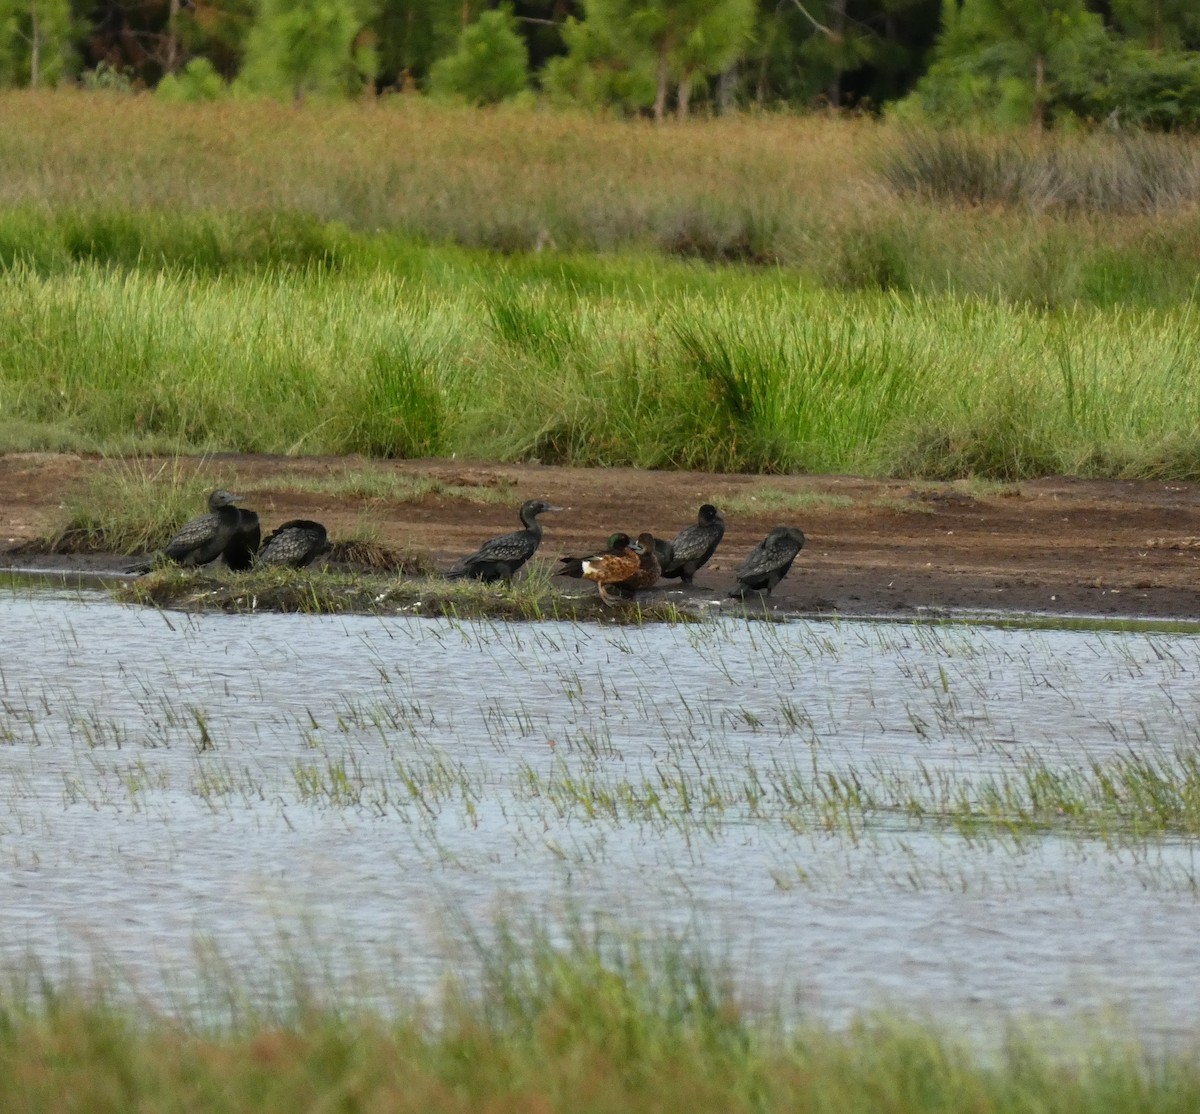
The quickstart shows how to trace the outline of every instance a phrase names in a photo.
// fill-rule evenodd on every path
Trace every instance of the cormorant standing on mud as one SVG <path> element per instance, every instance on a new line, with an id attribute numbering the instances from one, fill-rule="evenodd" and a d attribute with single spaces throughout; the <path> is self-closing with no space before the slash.
<path id="1" fill-rule="evenodd" d="M 542 539 L 543 529 L 537 519 L 538 514 L 563 510 L 543 500 L 528 500 L 520 507 L 519 516 L 525 529 L 491 539 L 472 554 L 462 558 L 447 573 L 448 579 L 472 578 L 490 582 L 511 578 L 529 559 L 536 551 Z"/>
<path id="2" fill-rule="evenodd" d="M 680 578 L 684 586 L 691 586 L 696 571 L 708 562 L 723 537 L 726 523 L 715 506 L 706 503 L 699 508 L 697 523 L 685 528 L 669 543 L 660 542 L 656 543 L 661 564 L 661 576 L 665 578 Z"/>
<path id="3" fill-rule="evenodd" d="M 743 598 L 747 592 L 754 591 L 767 594 L 784 578 L 805 542 L 804 534 L 800 529 L 789 527 L 776 527 L 749 555 L 736 572 L 738 584 L 728 595 L 735 598 Z"/>

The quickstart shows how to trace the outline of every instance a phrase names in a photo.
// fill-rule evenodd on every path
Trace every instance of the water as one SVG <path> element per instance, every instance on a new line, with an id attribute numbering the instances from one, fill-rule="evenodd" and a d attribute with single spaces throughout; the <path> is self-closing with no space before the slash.
<path id="1" fill-rule="evenodd" d="M 1200 1027 L 1200 1004 L 1190 987 L 1200 957 L 1195 842 L 1040 834 L 972 839 L 895 814 L 847 817 L 787 801 L 786 787 L 839 775 L 875 788 L 943 777 L 955 784 L 1017 773 L 1033 759 L 1068 773 L 1129 753 L 1170 756 L 1200 740 L 1200 638 L 1179 634 L 815 622 L 627 628 L 461 623 L 413 618 L 186 615 L 131 608 L 80 593 L 17 590 L 0 599 L 0 966 L 16 969 L 34 959 L 52 974 L 100 972 L 156 1002 L 195 1002 L 217 965 L 263 992 L 298 969 L 364 995 L 431 994 L 447 966 L 462 963 L 456 930 L 513 911 L 553 923 L 573 914 L 624 931 L 683 934 L 727 963 L 748 999 L 840 1023 L 866 1008 L 896 1008 L 987 1032 L 1010 1018 L 1120 1025 L 1153 1040 L 1191 1039 Z"/>

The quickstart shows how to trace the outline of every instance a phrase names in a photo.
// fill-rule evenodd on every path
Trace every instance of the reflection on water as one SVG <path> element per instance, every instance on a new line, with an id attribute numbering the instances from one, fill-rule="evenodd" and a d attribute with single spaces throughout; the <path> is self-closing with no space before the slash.
<path id="1" fill-rule="evenodd" d="M 1147 1035 L 1188 1035 L 1200 1027 L 1200 1005 L 1189 986 L 1200 958 L 1192 842 L 1113 842 L 1061 836 L 973 840 L 902 817 L 844 824 L 781 799 L 788 779 L 978 778 L 1019 768 L 1032 755 L 1064 771 L 1127 752 L 1169 754 L 1200 739 L 1200 638 L 1170 634 L 831 623 L 633 627 L 464 623 L 408 618 L 187 615 L 129 608 L 68 592 L 8 592 L 0 609 L 0 963 L 17 964 L 32 954 L 53 971 L 102 957 L 146 994 L 191 994 L 203 944 L 250 972 L 284 952 L 337 977 L 359 973 L 376 986 L 430 987 L 449 956 L 448 919 L 484 923 L 513 905 L 552 920 L 569 910 L 649 932 L 684 930 L 726 958 L 747 991 L 834 1020 L 880 1004 L 951 1018 L 1121 1016 Z"/>

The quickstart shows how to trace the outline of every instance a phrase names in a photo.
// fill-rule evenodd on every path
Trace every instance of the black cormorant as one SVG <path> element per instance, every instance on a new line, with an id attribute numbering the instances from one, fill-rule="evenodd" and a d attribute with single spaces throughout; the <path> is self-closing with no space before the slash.
<path id="1" fill-rule="evenodd" d="M 795 558 L 805 543 L 804 533 L 798 528 L 780 526 L 773 529 L 765 539 L 756 546 L 736 572 L 738 586 L 729 593 L 730 597 L 741 598 L 749 591 L 755 591 L 765 594 L 769 593 L 788 572 Z"/>
<path id="2" fill-rule="evenodd" d="M 209 513 L 190 520 L 173 535 L 162 551 L 166 558 L 176 563 L 191 567 L 204 565 L 220 557 L 241 528 L 242 513 L 235 505 L 242 498 L 219 488 L 210 494 L 207 501 Z M 129 567 L 128 572 L 143 573 L 150 571 L 150 563 Z"/>
<path id="3" fill-rule="evenodd" d="M 330 549 L 326 528 L 320 523 L 310 520 L 297 519 L 284 522 L 268 536 L 258 556 L 259 563 L 265 565 L 283 565 L 298 568 L 306 566 Z"/>
<path id="4" fill-rule="evenodd" d="M 250 569 L 261 544 L 261 529 L 258 514 L 253 511 L 239 508 L 239 523 L 238 528 L 221 555 L 223 561 L 232 571 L 246 571 Z"/>
<path id="5" fill-rule="evenodd" d="M 528 500 L 520 507 L 519 515 L 525 529 L 491 539 L 476 552 L 461 559 L 447 573 L 448 579 L 472 578 L 490 582 L 511 578 L 532 556 L 541 542 L 543 531 L 536 517 L 542 513 L 564 509 L 542 500 Z"/>
<path id="6" fill-rule="evenodd" d="M 697 523 L 685 528 L 669 543 L 658 543 L 661 574 L 664 578 L 680 578 L 684 586 L 691 586 L 696 571 L 709 561 L 724 535 L 725 522 L 715 506 L 706 503 L 699 508 Z"/>

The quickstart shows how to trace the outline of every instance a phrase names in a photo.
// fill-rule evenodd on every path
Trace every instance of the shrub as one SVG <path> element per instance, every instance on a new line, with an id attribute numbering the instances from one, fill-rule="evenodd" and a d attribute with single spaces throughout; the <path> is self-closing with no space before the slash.
<path id="1" fill-rule="evenodd" d="M 499 102 L 518 95 L 528 86 L 528 53 L 510 10 L 502 8 L 482 13 L 478 21 L 463 30 L 454 53 L 437 61 L 431 69 L 430 82 L 432 91 L 440 95 L 460 98 L 477 105 Z"/>

